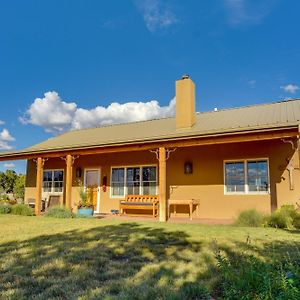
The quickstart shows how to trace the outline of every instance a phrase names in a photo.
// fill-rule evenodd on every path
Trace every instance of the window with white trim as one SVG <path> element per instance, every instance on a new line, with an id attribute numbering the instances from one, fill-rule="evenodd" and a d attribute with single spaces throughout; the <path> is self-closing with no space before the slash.
<path id="1" fill-rule="evenodd" d="M 122 196 L 124 195 L 125 185 L 124 187 L 125 173 L 124 175 L 125 169 L 123 168 L 112 168 L 111 181 L 111 195 L 114 196 Z"/>
<path id="2" fill-rule="evenodd" d="M 157 174 L 155 166 L 129 166 L 127 167 L 113 167 L 111 170 L 111 197 L 124 197 L 128 194 L 133 195 L 148 195 L 146 194 L 157 195 Z"/>
<path id="3" fill-rule="evenodd" d="M 268 160 L 264 159 L 260 159 L 254 160 L 246 160 L 225 162 L 224 165 L 225 189 L 225 193 L 244 193 L 248 194 L 255 193 L 267 193 L 269 190 Z"/>
<path id="4" fill-rule="evenodd" d="M 48 193 L 62 193 L 63 191 L 63 186 L 64 174 L 63 170 L 44 170 L 43 175 L 43 192 Z"/>

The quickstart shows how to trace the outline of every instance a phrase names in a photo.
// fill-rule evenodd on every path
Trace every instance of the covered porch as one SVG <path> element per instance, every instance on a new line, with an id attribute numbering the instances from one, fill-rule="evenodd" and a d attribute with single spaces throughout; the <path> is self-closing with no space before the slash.
<path id="1" fill-rule="evenodd" d="M 189 205 L 171 205 L 169 212 L 169 200 L 182 201 L 194 199 L 199 200 L 199 205 L 192 206 L 192 214 L 194 218 L 211 219 L 230 219 L 240 211 L 246 209 L 255 208 L 261 211 L 269 212 L 278 207 L 283 203 L 296 201 L 300 192 L 298 186 L 291 186 L 291 181 L 300 180 L 298 172 L 291 173 L 288 169 L 289 163 L 286 158 L 291 158 L 294 164 L 299 164 L 298 151 L 290 145 L 297 142 L 298 130 L 288 128 L 286 129 L 242 133 L 176 140 L 97 147 L 57 150 L 37 151 L 33 153 L 18 153 L 0 157 L 1 160 L 24 159 L 28 160 L 25 200 L 34 199 L 36 216 L 41 214 L 42 200 L 50 194 L 60 195 L 61 204 L 75 211 L 79 198 L 79 180 L 86 186 L 89 180 L 95 184 L 95 212 L 109 214 L 114 210 L 119 210 L 119 203 L 129 194 L 157 194 L 159 201 L 159 221 L 166 222 L 170 216 L 181 216 L 185 218 L 189 216 Z M 254 161 L 264 160 L 267 166 L 268 178 L 266 190 L 255 193 L 239 193 L 226 191 L 224 174 L 227 161 L 232 162 L 238 161 L 247 163 L 247 159 Z M 131 172 L 138 172 L 140 179 L 138 183 L 134 179 L 126 181 L 124 177 Z M 45 185 L 45 172 L 52 178 L 51 191 L 45 192 L 49 185 Z M 155 179 L 149 178 L 142 179 L 143 172 L 155 174 Z M 62 171 L 62 178 L 56 172 Z M 121 176 L 120 182 L 115 179 Z"/>

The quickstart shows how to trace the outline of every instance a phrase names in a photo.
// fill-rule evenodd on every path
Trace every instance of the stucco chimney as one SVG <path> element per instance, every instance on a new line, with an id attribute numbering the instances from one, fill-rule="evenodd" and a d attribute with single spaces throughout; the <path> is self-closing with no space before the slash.
<path id="1" fill-rule="evenodd" d="M 196 118 L 195 103 L 195 85 L 188 75 L 183 75 L 181 79 L 176 81 L 176 129 L 191 128 L 195 123 Z"/>

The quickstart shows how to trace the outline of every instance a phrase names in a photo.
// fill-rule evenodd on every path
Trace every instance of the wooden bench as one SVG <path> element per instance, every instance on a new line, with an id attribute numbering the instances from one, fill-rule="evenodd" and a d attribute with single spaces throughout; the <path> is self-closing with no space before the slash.
<path id="1" fill-rule="evenodd" d="M 152 216 L 154 217 L 158 216 L 158 213 L 159 199 L 157 195 L 127 195 L 125 199 L 120 201 L 120 212 L 121 214 L 125 214 L 127 209 L 134 210 L 151 210 L 152 212 Z"/>

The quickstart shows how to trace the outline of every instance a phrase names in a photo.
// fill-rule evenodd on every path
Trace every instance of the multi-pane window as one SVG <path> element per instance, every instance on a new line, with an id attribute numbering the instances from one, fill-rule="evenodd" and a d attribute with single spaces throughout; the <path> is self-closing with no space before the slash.
<path id="1" fill-rule="evenodd" d="M 260 192 L 265 193 L 269 191 L 268 161 L 262 159 L 260 160 L 247 160 L 241 161 L 225 162 L 224 169 L 225 167 L 225 193 L 258 193 Z"/>
<path id="2" fill-rule="evenodd" d="M 267 161 L 263 160 L 259 160 L 255 161 L 248 161 L 247 164 L 247 174 L 248 188 L 249 192 L 255 192 L 268 191 L 268 184 L 269 186 L 268 177 L 268 168 Z"/>
<path id="3" fill-rule="evenodd" d="M 229 192 L 244 192 L 245 190 L 245 169 L 244 162 L 227 162 L 229 163 L 225 163 L 225 181 L 226 191 Z"/>
<path id="4" fill-rule="evenodd" d="M 126 182 L 127 194 L 133 195 L 137 195 L 140 194 L 140 168 L 138 167 L 131 167 L 126 169 Z"/>
<path id="5" fill-rule="evenodd" d="M 151 195 L 155 195 L 157 193 L 156 190 L 157 183 L 156 180 L 156 167 L 155 167 L 149 166 L 151 167 L 143 167 L 142 170 L 143 177 L 142 180 L 142 194 L 147 195 L 147 194 Z"/>
<path id="6" fill-rule="evenodd" d="M 124 185 L 125 176 L 124 171 L 125 171 L 124 168 L 114 168 L 112 169 L 111 182 L 111 195 L 113 196 L 117 196 L 124 195 L 125 186 Z"/>
<path id="7" fill-rule="evenodd" d="M 63 170 L 45 170 L 43 173 L 43 192 L 50 193 L 61 193 L 63 190 L 63 179 L 64 175 L 63 174 Z"/>
<path id="8" fill-rule="evenodd" d="M 155 195 L 157 192 L 157 183 L 156 166 L 143 166 L 133 167 L 129 166 L 131 167 L 112 168 L 111 181 L 111 197 L 123 197 L 128 194 L 133 195 L 144 195 L 148 194 Z"/>

